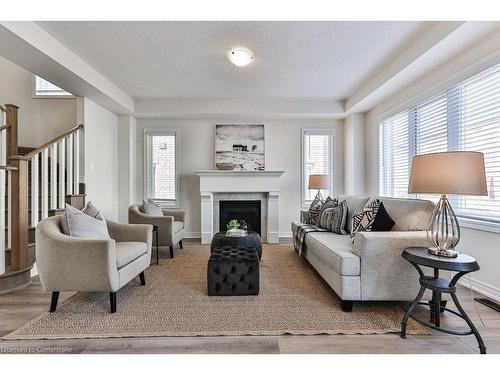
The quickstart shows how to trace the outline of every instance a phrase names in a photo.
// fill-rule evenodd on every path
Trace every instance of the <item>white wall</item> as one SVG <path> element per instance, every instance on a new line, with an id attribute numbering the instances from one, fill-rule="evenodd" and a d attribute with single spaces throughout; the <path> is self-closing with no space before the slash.
<path id="1" fill-rule="evenodd" d="M 120 222 L 128 222 L 128 207 L 135 201 L 136 193 L 135 189 L 136 185 L 136 155 L 137 143 L 136 136 L 137 132 L 136 125 L 136 119 L 129 116 L 118 116 L 118 158 L 119 162 L 118 179 L 119 188 L 118 203 L 118 217 Z"/>
<path id="2" fill-rule="evenodd" d="M 33 75 L 28 71 L 20 67 L 1 57 L 0 58 L 0 104 L 14 104 L 20 107 L 19 114 L 19 146 L 37 147 L 54 138 L 66 131 L 77 125 L 76 110 L 76 99 L 60 98 L 59 99 L 33 98 Z"/>
<path id="3" fill-rule="evenodd" d="M 423 77 L 377 106 L 366 114 L 366 176 L 366 193 L 371 194 L 379 194 L 379 162 L 378 129 L 381 118 L 387 115 L 408 107 L 413 103 L 430 96 L 453 84 L 458 82 L 495 64 L 500 62 L 500 33 L 496 33 L 470 49 L 435 69 L 433 73 Z M 462 225 L 461 241 L 458 245 L 458 249 L 475 257 L 481 266 L 481 270 L 471 275 L 471 279 L 474 287 L 493 298 L 500 300 L 500 274 L 497 269 L 500 262 L 500 234 L 469 228 Z"/>
<path id="4" fill-rule="evenodd" d="M 344 142 L 343 127 L 343 122 L 334 120 L 271 120 L 267 121 L 248 121 L 244 123 L 265 123 L 266 170 L 284 170 L 281 180 L 280 213 L 280 230 L 281 236 L 290 236 L 290 225 L 292 220 L 298 219 L 301 206 L 301 168 L 300 164 L 301 154 L 301 128 L 309 127 L 314 128 L 323 127 L 336 129 L 335 160 L 336 173 L 335 188 L 335 194 L 342 194 L 344 189 L 343 161 L 343 146 Z M 136 201 L 141 202 L 143 198 L 143 133 L 145 128 L 176 128 L 180 130 L 180 208 L 186 210 L 186 230 L 190 236 L 199 237 L 200 233 L 200 206 L 199 181 L 194 172 L 198 170 L 214 169 L 214 144 L 215 124 L 223 124 L 242 123 L 239 121 L 144 119 L 138 119 L 137 124 L 137 156 Z"/>
<path id="5" fill-rule="evenodd" d="M 114 220 L 118 219 L 118 116 L 86 98 L 78 98 L 78 119 L 83 121 L 84 127 L 83 137 L 84 139 L 84 156 L 83 177 L 86 187 L 86 197 L 87 201 L 92 201 L 101 211 L 104 216 L 109 219 Z"/>
<path id="6" fill-rule="evenodd" d="M 363 114 L 352 114 L 345 120 L 344 127 L 344 149 L 345 167 L 344 172 L 345 176 L 345 194 L 356 195 L 364 195 L 365 191 L 365 119 Z"/>

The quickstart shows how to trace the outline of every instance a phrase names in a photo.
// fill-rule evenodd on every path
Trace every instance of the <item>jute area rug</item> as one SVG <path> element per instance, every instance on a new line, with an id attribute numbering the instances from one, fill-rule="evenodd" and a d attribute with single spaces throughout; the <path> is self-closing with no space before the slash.
<path id="1" fill-rule="evenodd" d="M 161 258 L 159 266 L 153 264 L 146 272 L 146 286 L 141 286 L 138 280 L 134 280 L 118 292 L 118 311 L 114 314 L 109 313 L 109 293 L 78 293 L 60 305 L 55 313 L 45 313 L 8 335 L 4 339 L 102 338 L 112 337 L 276 335 L 357 334 L 380 334 L 400 331 L 403 310 L 399 304 L 381 302 L 357 303 L 351 313 L 342 312 L 338 299 L 304 259 L 299 257 L 291 245 L 264 245 L 261 267 L 260 296 L 209 297 L 206 293 L 207 262 L 209 257 L 209 247 L 197 244 L 186 244 L 185 249 L 176 251 L 175 259 Z M 426 330 L 415 322 L 410 322 L 409 334 L 425 334 Z"/>

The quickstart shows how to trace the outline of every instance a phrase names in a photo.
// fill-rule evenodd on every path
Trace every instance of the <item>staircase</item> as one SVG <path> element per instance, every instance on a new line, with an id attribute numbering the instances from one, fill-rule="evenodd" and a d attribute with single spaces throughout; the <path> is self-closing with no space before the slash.
<path id="1" fill-rule="evenodd" d="M 9 104 L 4 107 L 0 106 L 0 294 L 19 289 L 31 283 L 31 270 L 35 261 L 35 227 L 39 221 L 49 216 L 60 214 L 63 210 L 66 202 L 81 209 L 85 201 L 84 185 L 79 183 L 80 136 L 83 126 L 79 125 L 37 148 L 18 147 L 18 107 Z"/>

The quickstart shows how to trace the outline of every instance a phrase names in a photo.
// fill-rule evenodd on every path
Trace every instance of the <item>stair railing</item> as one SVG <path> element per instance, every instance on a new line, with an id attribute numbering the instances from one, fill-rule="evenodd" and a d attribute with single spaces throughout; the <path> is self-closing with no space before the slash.
<path id="1" fill-rule="evenodd" d="M 18 144 L 17 139 L 17 117 L 18 107 L 11 105 L 6 105 L 3 111 L 5 115 L 5 129 L 0 130 L 0 145 L 3 138 L 1 132 L 6 131 L 5 163 L 0 162 L 0 184 L 5 190 L 5 184 L 1 180 L 8 172 L 8 222 L 9 245 L 11 249 L 11 271 L 22 270 L 32 266 L 28 258 L 28 230 L 29 226 L 35 227 L 39 221 L 49 216 L 49 210 L 63 209 L 66 201 L 66 194 L 79 194 L 80 142 L 80 134 L 84 125 L 79 125 L 24 155 L 17 155 Z M 4 248 L 0 255 L 3 260 L 5 273 L 5 241 L 0 241 Z M 0 218 L 0 232 L 5 235 L 5 223 Z M 31 169 L 31 188 L 28 174 Z M 31 202 L 27 200 L 31 192 Z M 31 212 L 28 204 L 31 203 Z"/>

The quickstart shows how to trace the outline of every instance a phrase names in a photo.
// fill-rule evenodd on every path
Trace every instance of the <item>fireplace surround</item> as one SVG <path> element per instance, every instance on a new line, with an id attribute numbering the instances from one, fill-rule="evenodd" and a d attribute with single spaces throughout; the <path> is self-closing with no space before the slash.
<path id="1" fill-rule="evenodd" d="M 280 176 L 285 172 L 281 171 L 212 171 L 194 172 L 199 176 L 200 182 L 201 214 L 201 242 L 205 244 L 210 243 L 214 233 L 218 232 L 220 227 L 220 201 L 260 201 L 261 212 L 260 213 L 261 219 L 260 230 L 263 243 L 279 243 L 279 216 Z"/>

